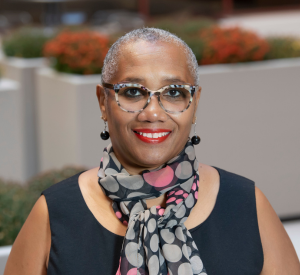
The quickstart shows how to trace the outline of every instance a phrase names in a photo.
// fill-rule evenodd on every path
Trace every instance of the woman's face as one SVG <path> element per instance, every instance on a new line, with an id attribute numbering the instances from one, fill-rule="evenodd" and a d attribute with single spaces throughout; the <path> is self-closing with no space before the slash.
<path id="1" fill-rule="evenodd" d="M 97 91 L 97 95 L 100 107 L 103 117 L 107 122 L 111 140 L 116 156 L 129 173 L 133 174 L 137 174 L 145 169 L 153 169 L 163 164 L 179 153 L 184 147 L 188 139 L 192 124 L 195 119 L 195 113 L 200 95 L 201 87 L 195 94 L 192 103 L 188 109 L 182 113 L 176 114 L 170 114 L 165 112 L 160 106 L 156 96 L 152 96 L 149 104 L 141 113 L 129 113 L 124 111 L 120 108 L 115 100 L 114 91 L 112 90 L 106 95 L 102 86 L 98 84 Z M 195 85 L 194 81 L 187 67 L 186 55 L 181 47 L 170 43 L 151 43 L 143 41 L 139 41 L 126 45 L 122 48 L 118 64 L 118 70 L 110 82 L 112 84 L 123 82 L 139 83 L 152 90 L 157 90 L 162 87 L 171 84 L 188 84 Z M 160 132 L 169 133 L 165 139 L 161 138 L 162 141 L 153 143 L 149 138 L 140 136 L 137 132 L 149 133 Z"/>

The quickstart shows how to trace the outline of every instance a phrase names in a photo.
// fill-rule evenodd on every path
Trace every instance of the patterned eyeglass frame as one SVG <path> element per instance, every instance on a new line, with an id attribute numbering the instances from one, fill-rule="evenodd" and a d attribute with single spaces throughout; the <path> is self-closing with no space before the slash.
<path id="1" fill-rule="evenodd" d="M 115 92 L 115 98 L 118 105 L 122 110 L 130 113 L 134 113 L 141 112 L 147 107 L 150 102 L 151 98 L 153 95 L 157 95 L 159 103 L 159 104 L 164 111 L 168 113 L 174 114 L 178 114 L 183 112 L 187 110 L 191 104 L 193 100 L 193 96 L 198 86 L 197 85 L 193 85 L 183 84 L 185 85 L 174 84 L 168 85 L 161 88 L 156 91 L 153 91 L 140 84 L 134 83 L 125 83 L 113 84 L 102 82 L 102 86 L 109 89 L 113 89 Z M 120 104 L 118 98 L 118 93 L 120 89 L 126 87 L 135 87 L 140 88 L 148 92 L 149 96 L 147 101 L 145 105 L 142 109 L 135 111 L 130 111 L 123 108 Z M 169 111 L 165 109 L 160 99 L 160 95 L 166 88 L 184 88 L 190 92 L 190 98 L 189 102 L 187 106 L 184 110 L 180 111 Z"/>

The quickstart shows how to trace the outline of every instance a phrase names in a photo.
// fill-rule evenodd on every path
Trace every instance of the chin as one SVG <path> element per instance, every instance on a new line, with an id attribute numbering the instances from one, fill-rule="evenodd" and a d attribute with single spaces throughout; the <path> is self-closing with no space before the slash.
<path id="1" fill-rule="evenodd" d="M 167 151 L 166 147 L 162 148 L 161 146 L 159 149 L 155 150 L 155 148 L 145 150 L 136 148 L 137 152 L 138 153 L 134 156 L 137 163 L 143 166 L 148 167 L 156 167 L 161 165 L 165 163 L 174 156 Z"/>

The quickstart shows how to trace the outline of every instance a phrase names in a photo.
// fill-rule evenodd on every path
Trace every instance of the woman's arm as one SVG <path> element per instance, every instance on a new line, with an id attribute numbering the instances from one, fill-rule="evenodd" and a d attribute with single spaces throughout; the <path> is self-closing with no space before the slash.
<path id="1" fill-rule="evenodd" d="M 21 229 L 14 243 L 5 268 L 4 275 L 27 275 L 31 274 L 39 275 L 43 275 L 47 274 L 46 262 L 50 250 L 51 242 L 51 236 L 48 210 L 45 197 L 42 194 L 35 204 Z"/>
<path id="2" fill-rule="evenodd" d="M 263 269 L 261 275 L 271 275 L 275 274 L 286 275 L 300 275 L 300 263 L 292 243 L 283 226 L 280 220 L 269 202 L 265 196 L 259 188 L 255 187 L 256 203 L 257 207 L 258 221 L 260 234 L 263 248 L 264 256 L 264 264 Z"/>

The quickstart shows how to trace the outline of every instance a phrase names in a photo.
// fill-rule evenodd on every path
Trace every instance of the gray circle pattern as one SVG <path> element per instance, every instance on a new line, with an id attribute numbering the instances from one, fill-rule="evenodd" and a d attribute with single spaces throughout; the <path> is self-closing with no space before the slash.
<path id="1" fill-rule="evenodd" d="M 191 142 L 187 142 L 182 152 L 165 164 L 173 170 L 173 178 L 169 184 L 160 188 L 148 183 L 144 178 L 151 179 L 151 171 L 145 170 L 139 175 L 130 175 L 118 161 L 111 145 L 104 149 L 103 161 L 101 161 L 98 176 L 98 182 L 107 196 L 113 200 L 112 207 L 121 223 L 128 225 L 123 242 L 117 275 L 127 275 L 128 271 L 136 270 L 136 274 L 147 275 L 190 275 L 197 274 L 208 275 L 201 259 L 199 251 L 190 233 L 184 224 L 197 201 L 197 197 L 199 177 L 198 168 L 194 148 Z M 154 206 L 148 209 L 145 199 L 158 197 L 165 193 L 167 194 L 166 207 Z M 147 178 L 142 176 L 147 172 Z"/>

